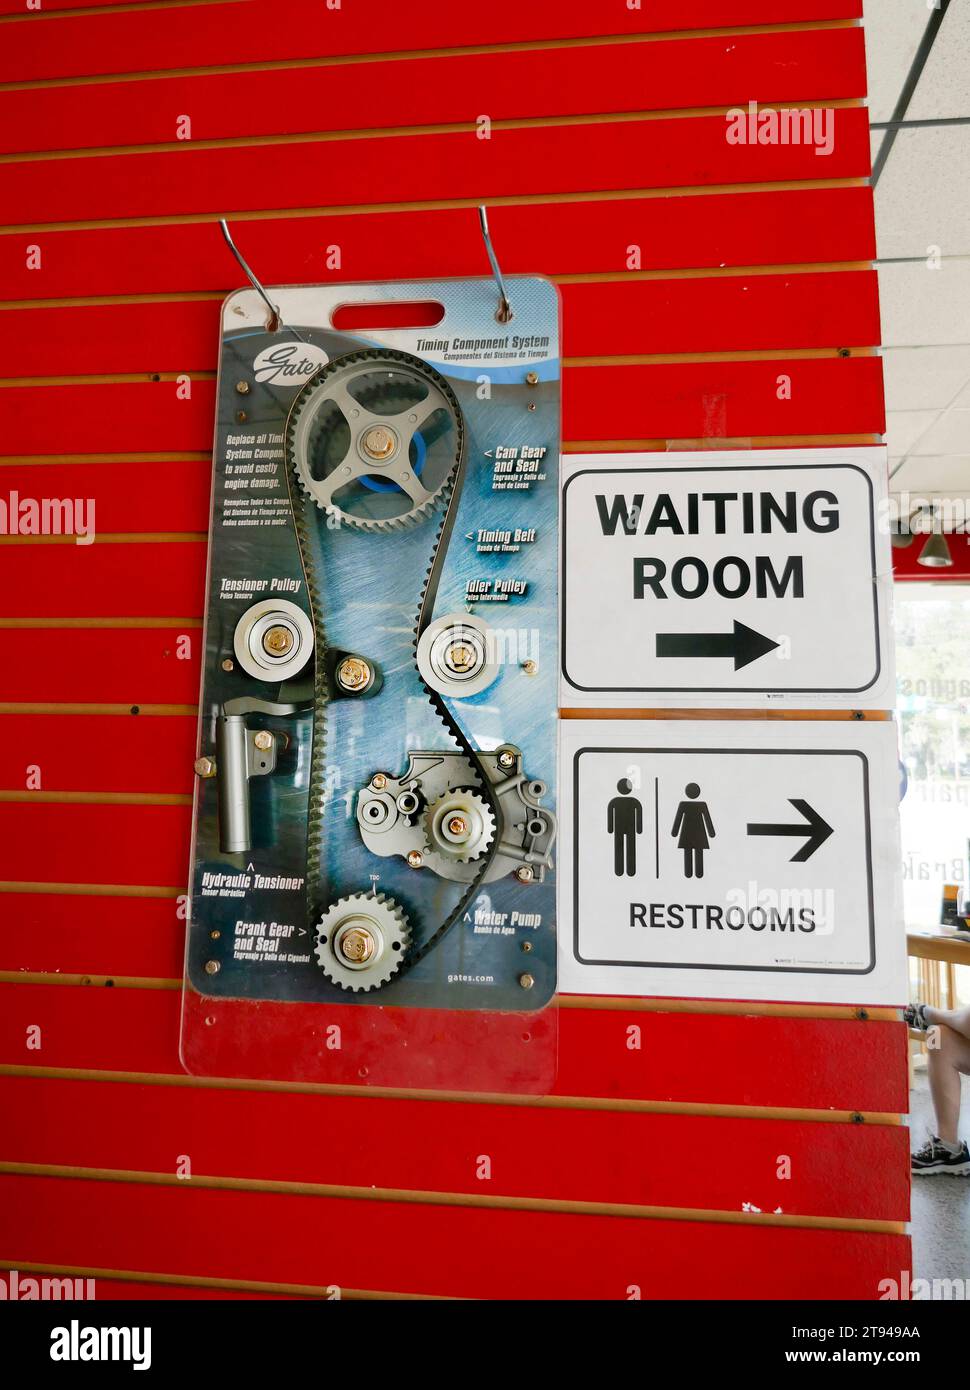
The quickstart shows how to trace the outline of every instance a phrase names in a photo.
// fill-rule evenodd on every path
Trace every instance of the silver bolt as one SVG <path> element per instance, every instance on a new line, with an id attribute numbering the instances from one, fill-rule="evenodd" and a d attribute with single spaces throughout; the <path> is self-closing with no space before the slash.
<path id="1" fill-rule="evenodd" d="M 347 692 L 357 692 L 363 690 L 372 682 L 372 671 L 367 662 L 358 657 L 347 657 L 338 666 L 336 674 L 338 684 Z"/>
<path id="2" fill-rule="evenodd" d="M 524 973 L 519 978 L 519 983 L 522 988 L 527 990 L 532 988 L 535 982 L 533 976 L 528 973 Z"/>
<path id="3" fill-rule="evenodd" d="M 375 425 L 366 430 L 362 437 L 361 443 L 364 450 L 369 457 L 379 462 L 388 459 L 395 451 L 397 447 L 397 437 L 393 430 L 383 425 Z"/>
<path id="4" fill-rule="evenodd" d="M 533 870 L 527 866 L 522 866 L 515 871 L 515 877 L 519 882 L 524 884 L 531 883 L 534 877 Z"/>
<path id="5" fill-rule="evenodd" d="M 235 388 L 236 392 L 241 395 L 249 394 L 251 388 L 249 382 L 244 380 L 236 381 Z"/>
<path id="6" fill-rule="evenodd" d="M 273 734 L 265 730 L 260 730 L 255 733 L 253 738 L 254 746 L 260 751 L 269 751 L 273 745 Z"/>
<path id="7" fill-rule="evenodd" d="M 215 960 L 209 960 L 205 962 L 204 969 L 208 975 L 215 975 L 220 971 L 221 967 L 220 963 Z"/>
<path id="8" fill-rule="evenodd" d="M 411 850 L 407 856 L 407 863 L 410 868 L 417 869 L 423 866 L 423 856 L 421 852 L 417 850 Z"/>
<path id="9" fill-rule="evenodd" d="M 230 672 L 234 669 L 234 663 L 232 659 L 226 658 L 221 663 L 223 671 Z"/>
<path id="10" fill-rule="evenodd" d="M 382 790 L 386 785 L 387 781 L 387 777 L 383 772 L 378 772 L 372 777 L 371 782 L 372 787 L 377 790 Z"/>
<path id="11" fill-rule="evenodd" d="M 497 757 L 498 765 L 504 770 L 509 770 L 515 766 L 515 754 L 510 750 L 501 750 Z"/>
<path id="12" fill-rule="evenodd" d="M 522 663 L 522 668 L 525 674 L 532 676 L 538 673 L 538 663 L 534 660 L 529 659 Z"/>
<path id="13" fill-rule="evenodd" d="M 210 778 L 216 774 L 216 765 L 213 758 L 206 756 L 202 756 L 195 760 L 194 767 L 195 774 L 202 778 Z"/>
<path id="14" fill-rule="evenodd" d="M 344 958 L 352 963 L 361 964 L 371 959 L 377 951 L 377 944 L 372 934 L 365 927 L 352 927 L 341 937 L 339 945 L 339 951 Z"/>
<path id="15" fill-rule="evenodd" d="M 476 652 L 470 644 L 457 640 L 448 647 L 445 654 L 445 662 L 452 671 L 459 673 L 464 673 L 473 669 L 477 661 Z"/>
<path id="16" fill-rule="evenodd" d="M 539 381 L 539 375 L 534 371 L 529 371 L 526 375 L 525 379 L 527 384 L 530 386 L 536 386 Z"/>
<path id="17" fill-rule="evenodd" d="M 294 637 L 292 631 L 287 627 L 280 624 L 270 627 L 263 636 L 262 643 L 264 650 L 272 656 L 285 656 L 294 645 Z"/>

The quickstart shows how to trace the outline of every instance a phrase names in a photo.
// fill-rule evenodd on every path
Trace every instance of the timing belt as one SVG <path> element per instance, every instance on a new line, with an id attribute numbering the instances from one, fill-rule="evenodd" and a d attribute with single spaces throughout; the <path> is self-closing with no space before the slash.
<path id="1" fill-rule="evenodd" d="M 294 462 L 289 456 L 289 425 L 302 395 L 313 386 L 316 376 L 306 383 L 291 405 L 286 424 L 286 482 L 314 634 L 313 717 L 308 798 L 306 877 L 307 924 L 316 925 L 328 905 L 320 854 L 326 780 L 326 723 L 330 694 L 326 668 L 326 635 L 323 619 L 322 574 L 317 568 L 311 538 L 310 516 L 319 517 L 317 503 L 299 488 L 294 491 Z M 423 689 L 451 738 L 478 771 L 482 793 L 494 817 L 495 831 L 476 875 L 445 920 L 419 948 L 412 943 L 393 980 L 418 963 L 443 939 L 474 899 L 500 843 L 501 812 L 484 764 L 442 695 L 426 683 L 417 666 L 417 646 L 431 619 L 466 476 L 466 433 L 460 405 L 447 381 L 420 359 L 411 359 L 442 393 L 453 411 L 460 441 L 446 507 L 435 541 L 419 605 L 414 641 L 415 668 Z M 409 362 L 406 354 L 388 352 L 389 360 Z M 341 358 L 329 363 L 329 371 L 339 367 Z M 376 538 L 390 533 L 375 532 Z"/>

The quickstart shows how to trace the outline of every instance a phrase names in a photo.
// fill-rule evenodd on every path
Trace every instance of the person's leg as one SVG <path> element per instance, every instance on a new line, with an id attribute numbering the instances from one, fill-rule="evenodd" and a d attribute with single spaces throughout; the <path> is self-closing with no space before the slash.
<path id="1" fill-rule="evenodd" d="M 703 849 L 695 849 L 694 856 L 695 875 L 698 879 L 703 877 Z"/>
<path id="2" fill-rule="evenodd" d="M 965 1007 L 958 1009 L 941 1009 L 928 1005 L 922 1005 L 922 1011 L 927 1023 L 931 1025 L 941 1025 L 960 1035 L 965 1039 L 970 1040 L 970 1007 Z"/>
<path id="3" fill-rule="evenodd" d="M 615 876 L 622 876 L 624 872 L 624 853 L 626 837 L 622 832 L 614 831 L 614 864 Z"/>
<path id="4" fill-rule="evenodd" d="M 632 830 L 627 833 L 626 840 L 626 872 L 627 876 L 635 876 L 636 870 L 636 838 L 635 834 Z"/>
<path id="5" fill-rule="evenodd" d="M 684 873 L 686 878 L 693 878 L 693 851 L 689 848 L 683 849 L 684 859 Z"/>
<path id="6" fill-rule="evenodd" d="M 944 1024 L 938 1028 L 938 1038 L 932 1038 L 926 1052 L 930 1087 L 936 1117 L 938 1137 L 949 1145 L 959 1145 L 958 1131 L 961 1103 L 961 1074 L 970 1074 L 970 1040 Z"/>

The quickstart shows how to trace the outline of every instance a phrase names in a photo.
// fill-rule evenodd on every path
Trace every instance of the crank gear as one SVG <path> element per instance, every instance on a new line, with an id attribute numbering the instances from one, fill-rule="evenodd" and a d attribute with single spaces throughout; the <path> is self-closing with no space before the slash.
<path id="1" fill-rule="evenodd" d="M 463 452 L 464 427 L 459 404 L 446 380 L 424 362 L 407 354 L 374 349 L 351 353 L 328 364 L 304 387 L 292 406 L 287 425 L 289 452 L 301 487 L 320 508 L 344 524 L 366 530 L 387 530 L 407 526 L 428 515 L 448 492 Z"/>
<path id="2" fill-rule="evenodd" d="M 470 863 L 480 858 L 492 842 L 495 834 L 495 819 L 486 801 L 475 792 L 467 789 L 458 789 L 440 797 L 427 807 L 424 820 L 427 854 L 464 864 Z"/>
<path id="3" fill-rule="evenodd" d="M 319 965 L 328 979 L 340 988 L 354 992 L 367 992 L 386 984 L 400 969 L 411 939 L 410 928 L 406 916 L 394 900 L 383 894 L 355 893 L 337 900 L 323 914 L 318 924 L 315 952 Z"/>

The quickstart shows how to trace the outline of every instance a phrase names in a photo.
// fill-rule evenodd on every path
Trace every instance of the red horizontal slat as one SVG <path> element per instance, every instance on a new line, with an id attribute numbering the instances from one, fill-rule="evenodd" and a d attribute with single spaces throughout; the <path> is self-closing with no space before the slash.
<path id="1" fill-rule="evenodd" d="M 563 381 L 563 436 L 565 440 L 728 437 L 881 432 L 885 423 L 880 358 L 839 360 L 785 360 L 568 368 Z M 157 450 L 189 451 L 211 449 L 214 382 L 193 381 L 191 401 L 176 401 L 174 382 L 5 388 L 0 403 L 6 410 L 5 447 L 9 454 Z M 75 550 L 98 551 L 97 543 L 89 547 L 53 547 L 47 556 Z M 791 378 L 790 399 L 778 398 L 782 375 Z"/>
<path id="2" fill-rule="evenodd" d="M 845 345 L 874 346 L 879 340 L 878 288 L 875 270 L 821 274 L 770 275 L 719 279 L 707 277 L 605 284 L 586 283 L 563 286 L 563 356 L 624 355 L 820 347 Z"/>
<path id="3" fill-rule="evenodd" d="M 908 1237 L 805 1229 L 785 1229 L 340 1200 L 196 1189 L 3 1176 L 0 1180 L 0 1238 L 9 1257 L 70 1265 L 90 1262 L 92 1247 L 105 1267 L 145 1267 L 174 1273 L 479 1297 L 629 1299 L 631 1284 L 639 1287 L 642 1298 L 724 1298 L 726 1269 L 732 1298 L 877 1298 L 880 1281 L 909 1269 Z"/>
<path id="4" fill-rule="evenodd" d="M 881 432 L 885 421 L 881 358 L 708 363 L 619 367 L 603 366 L 570 369 L 564 375 L 563 426 L 566 441 L 647 438 L 687 439 L 721 437 L 744 439 L 751 436 Z M 790 389 L 790 397 L 778 396 Z"/>
<path id="5" fill-rule="evenodd" d="M 207 531 L 210 515 L 211 463 L 203 460 L 170 460 L 162 458 L 126 463 L 11 464 L 0 468 L 0 499 L 7 501 L 11 492 L 17 492 L 20 498 L 70 499 L 76 505 L 75 499 L 82 502 L 81 521 L 90 524 L 92 501 L 95 533 L 110 534 L 165 532 L 188 533 Z"/>
<path id="6" fill-rule="evenodd" d="M 176 151 L 33 161 L 7 165 L 3 174 L 6 204 L 19 226 L 52 222 L 210 212 L 217 208 L 242 209 L 387 203 L 576 191 L 578 148 L 584 151 L 581 179 L 583 191 L 595 191 L 867 176 L 870 168 L 868 114 L 862 107 L 834 110 L 831 153 L 821 157 L 810 144 L 728 144 L 728 124 L 723 115 L 493 131 L 491 139 L 479 139 L 474 132 L 332 140 L 199 149 L 188 143 Z"/>
<path id="7" fill-rule="evenodd" d="M 215 392 L 214 381 L 195 381 L 185 385 L 171 380 L 110 385 L 81 385 L 3 388 L 0 401 L 4 422 L 4 447 L 6 455 L 50 454 L 212 451 Z M 191 390 L 190 398 L 183 398 L 186 390 Z"/>
<path id="8" fill-rule="evenodd" d="M 183 972 L 185 903 L 171 897 L 148 898 L 16 893 L 0 895 L 0 913 L 5 925 L 0 931 L 0 970 L 72 974 L 164 978 L 177 978 Z"/>
<path id="9" fill-rule="evenodd" d="M 563 1008 L 558 1011 L 559 1055 L 555 1094 L 695 1103 L 903 1113 L 907 1108 L 906 1031 L 902 1023 L 731 1015 Z M 177 1073 L 180 996 L 177 992 L 0 984 L 0 1061 L 6 1064 Z M 364 1013 L 348 1005 L 339 1011 L 347 1043 L 369 1024 Z M 43 1030 L 43 1049 L 39 1054 L 25 1050 L 26 1028 L 38 1022 Z M 80 899 L 63 899 L 69 909 Z M 89 920 L 80 908 L 79 924 Z"/>
<path id="10" fill-rule="evenodd" d="M 567 284 L 562 287 L 563 356 L 582 356 L 873 345 L 880 339 L 876 271 L 850 272 Z M 0 317 L 0 377 L 43 376 L 53 361 L 65 361 L 81 333 L 85 344 L 84 370 L 93 374 L 127 371 L 142 364 L 157 372 L 211 371 L 217 368 L 221 309 L 218 303 L 189 301 L 142 304 L 9 310 Z M 146 468 L 142 484 L 159 500 L 158 480 Z M 119 529 L 140 529 L 134 524 Z"/>
<path id="11" fill-rule="evenodd" d="M 194 782 L 192 768 L 196 738 L 196 721 L 189 717 L 142 718 L 134 717 L 0 714 L 0 790 L 83 791 L 190 793 Z M 194 643 L 202 643 L 201 629 L 185 634 Z M 21 630 L 7 631 L 6 640 L 16 640 Z M 33 785 L 28 788 L 27 767 L 40 769 L 29 777 Z"/>
<path id="12" fill-rule="evenodd" d="M 189 1156 L 194 1174 L 369 1187 L 740 1211 L 747 1202 L 766 1212 L 905 1221 L 909 1216 L 908 1130 L 901 1127 L 571 1110 L 462 1105 L 380 1098 L 209 1091 L 16 1077 L 0 1079 L 0 1106 L 10 1122 L 4 1161 L 172 1173 L 178 1152 Z M 483 1156 L 491 1166 L 488 1177 L 480 1177 Z"/>
<path id="13" fill-rule="evenodd" d="M 32 803 L 0 803 L 0 881 L 145 884 L 183 888 L 188 878 L 190 806 Z"/>
<path id="14" fill-rule="evenodd" d="M 907 1036 L 902 1023 L 741 1015 L 677 1014 L 617 1009 L 579 1009 L 570 1007 L 559 1010 L 559 1078 L 556 1089 L 563 1094 L 597 1095 L 699 1103 L 854 1110 L 904 1113 L 908 1108 L 906 1064 Z M 847 1056 L 854 1058 L 851 1069 L 844 1065 Z"/>
<path id="15" fill-rule="evenodd" d="M 150 544 L 12 544 L 0 545 L 0 585 L 6 585 L 6 594 L 0 601 L 0 615 L 42 617 L 129 616 L 135 608 L 139 617 L 202 614 L 207 544 L 200 542 L 162 542 Z M 133 670 L 131 678 L 133 686 L 142 676 Z"/>
<path id="16" fill-rule="evenodd" d="M 647 5 L 634 9 L 619 5 L 595 11 L 581 0 L 534 0 L 527 8 L 513 0 L 495 0 L 489 9 L 486 39 L 480 13 L 446 0 L 426 0 L 418 10 L 381 0 L 363 0 L 334 9 L 315 0 L 288 0 L 285 25 L 272 1 L 174 9 L 172 22 L 162 25 L 153 11 L 40 20 L 33 16 L 5 26 L 0 80 L 15 81 L 96 72 L 135 72 L 325 55 L 383 53 L 399 51 L 588 36 L 604 33 L 625 34 L 861 16 L 861 0 L 685 0 L 670 9 Z"/>
<path id="17" fill-rule="evenodd" d="M 492 236 L 506 273 L 616 272 L 628 268 L 629 247 L 640 247 L 641 269 L 807 263 L 871 260 L 875 255 L 872 193 L 869 187 L 834 188 L 494 207 L 489 214 Z M 476 213 L 470 208 L 260 219 L 233 227 L 239 243 L 266 284 L 472 275 L 487 271 Z M 12 299 L 148 292 L 228 291 L 240 284 L 240 274 L 214 222 L 42 232 L 34 238 L 23 233 L 0 234 L 0 299 Z M 26 248 L 37 243 L 41 249 L 41 270 L 28 268 Z M 340 245 L 341 266 L 327 265 L 329 246 Z"/>
<path id="18" fill-rule="evenodd" d="M 720 106 L 757 100 L 762 104 L 865 96 L 866 86 L 862 28 L 840 28 L 627 44 L 527 50 L 496 56 L 490 53 L 335 66 L 86 85 L 82 102 L 75 87 L 0 92 L 0 151 L 63 150 L 288 133 L 364 129 L 475 121 L 485 112 L 491 120 Z"/>
<path id="19" fill-rule="evenodd" d="M 201 629 L 127 627 L 110 629 L 34 628 L 30 636 L 31 661 L 8 665 L 3 675 L 3 701 L 7 703 L 103 703 L 136 706 L 159 704 L 196 704 L 199 694 Z M 179 659 L 179 639 L 187 632 L 193 639 L 192 660 Z M 201 588 L 194 595 L 193 609 L 201 602 Z M 21 604 L 27 603 L 27 594 L 21 591 Z M 20 573 L 15 562 L 10 573 Z"/>

